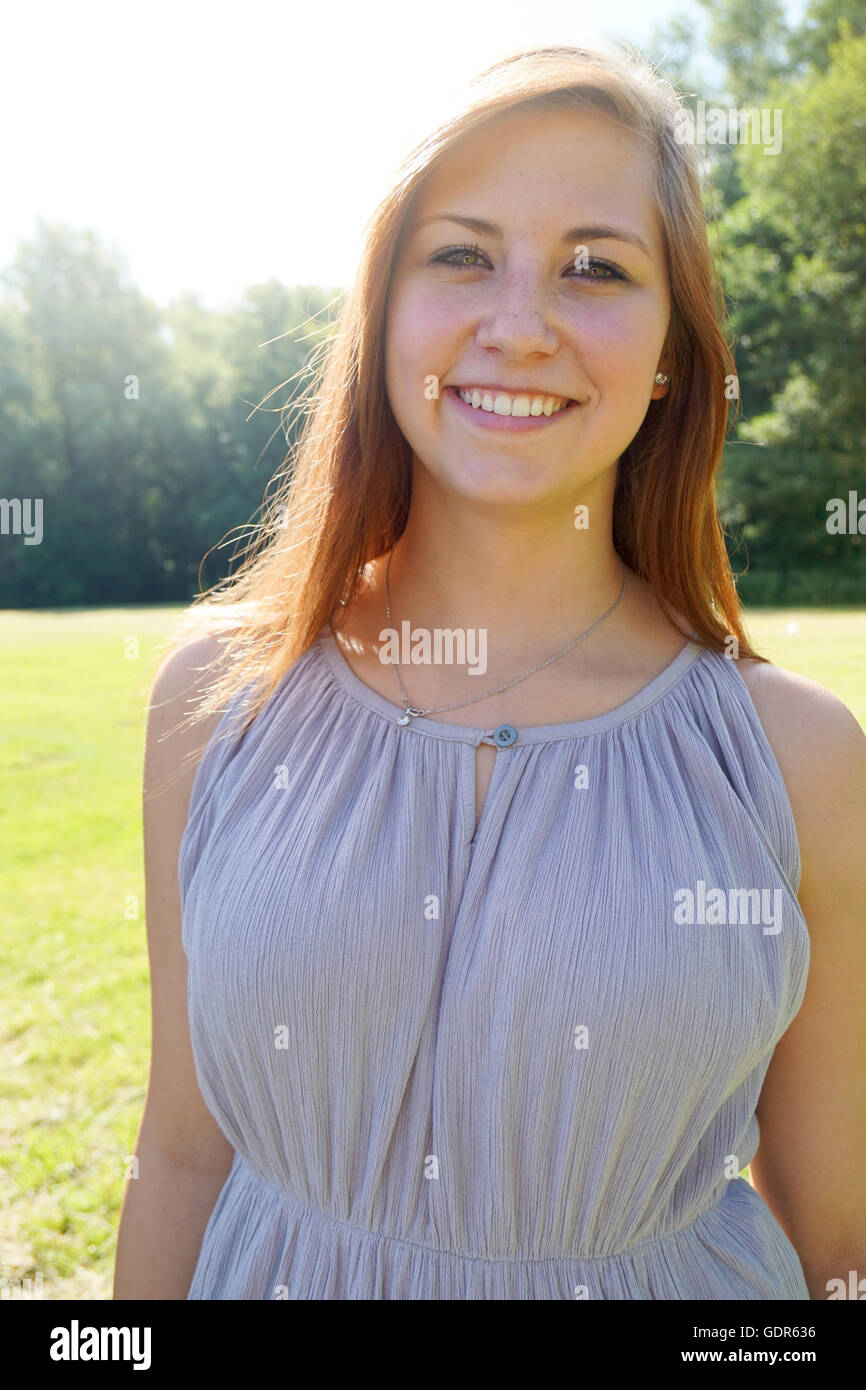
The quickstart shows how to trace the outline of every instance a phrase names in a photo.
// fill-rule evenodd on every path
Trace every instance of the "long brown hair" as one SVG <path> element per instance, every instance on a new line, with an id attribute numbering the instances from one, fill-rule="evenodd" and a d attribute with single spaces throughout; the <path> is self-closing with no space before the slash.
<path id="1" fill-rule="evenodd" d="M 653 162 L 653 186 L 663 232 L 671 294 L 671 317 L 664 351 L 672 384 L 666 397 L 652 403 L 637 434 L 620 458 L 614 499 L 613 541 L 622 560 L 649 584 L 675 630 L 719 651 L 736 636 L 739 655 L 764 660 L 748 643 L 716 507 L 715 480 L 728 424 L 726 381 L 736 370 L 724 332 L 724 298 L 707 239 L 694 147 L 675 138 L 681 99 L 659 72 L 630 50 L 619 56 L 563 46 L 521 52 L 496 63 L 472 81 L 458 111 L 411 151 L 367 225 L 358 276 L 305 390 L 292 406 L 305 412 L 290 470 L 265 506 L 248 556 L 237 572 L 197 597 L 177 632 L 173 648 L 189 640 L 190 632 L 223 631 L 227 659 L 195 714 L 213 713 L 245 686 L 256 685 L 244 722 L 248 724 L 284 675 L 329 622 L 339 628 L 343 602 L 355 595 L 366 564 L 393 548 L 406 526 L 410 499 L 411 449 L 393 417 L 385 386 L 385 315 L 390 283 L 412 207 L 426 179 L 461 138 L 501 113 L 516 108 L 596 107 L 645 140 Z"/>

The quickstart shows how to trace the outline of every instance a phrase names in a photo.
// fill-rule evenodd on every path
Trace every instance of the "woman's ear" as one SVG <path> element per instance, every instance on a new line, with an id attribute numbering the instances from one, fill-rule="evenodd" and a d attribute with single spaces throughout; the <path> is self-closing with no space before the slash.
<path id="1" fill-rule="evenodd" d="M 670 378 L 668 374 L 660 367 L 655 376 L 654 383 L 651 395 L 651 399 L 658 399 L 668 394 Z"/>

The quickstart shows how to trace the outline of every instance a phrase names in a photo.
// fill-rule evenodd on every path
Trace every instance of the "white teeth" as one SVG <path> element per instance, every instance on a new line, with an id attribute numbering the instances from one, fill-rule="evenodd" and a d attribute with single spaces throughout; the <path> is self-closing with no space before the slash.
<path id="1" fill-rule="evenodd" d="M 549 417 L 566 407 L 570 402 L 558 398 L 520 394 L 513 396 L 506 393 L 495 393 L 483 392 L 477 388 L 466 390 L 455 388 L 461 399 L 474 408 L 506 416 L 521 417 L 545 415 Z"/>

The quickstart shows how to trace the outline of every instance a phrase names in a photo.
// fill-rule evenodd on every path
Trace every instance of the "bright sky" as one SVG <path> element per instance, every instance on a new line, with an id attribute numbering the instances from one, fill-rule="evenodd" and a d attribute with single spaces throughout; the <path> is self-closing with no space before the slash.
<path id="1" fill-rule="evenodd" d="M 34 228 L 37 216 L 93 229 L 126 257 L 134 282 L 160 302 L 185 289 L 197 290 L 209 305 L 234 300 L 246 286 L 274 276 L 288 283 L 347 285 L 353 279 L 363 227 L 404 153 L 434 125 L 443 101 L 483 67 L 517 49 L 553 42 L 599 46 L 617 36 L 639 45 L 674 13 L 699 13 L 694 0 L 614 0 L 600 7 L 575 0 L 423 0 L 246 0 L 228 5 L 220 0 L 151 0 L 136 6 L 113 0 L 55 0 L 6 8 L 0 75 L 0 126 L 4 133 L 4 216 L 0 225 L 0 267 Z M 790 18 L 800 18 L 806 0 L 785 0 Z"/>

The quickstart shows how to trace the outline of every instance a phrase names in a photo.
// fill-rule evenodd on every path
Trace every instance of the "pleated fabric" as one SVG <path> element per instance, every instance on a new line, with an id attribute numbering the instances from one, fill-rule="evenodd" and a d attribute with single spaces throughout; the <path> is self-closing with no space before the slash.
<path id="1" fill-rule="evenodd" d="M 781 774 L 736 663 L 691 641 L 646 689 L 603 717 L 520 729 L 515 743 L 501 748 L 475 834 L 475 748 L 493 734 L 422 718 L 400 728 L 400 710 L 357 679 L 325 627 L 240 739 L 232 732 L 244 695 L 231 704 L 198 766 L 178 863 L 191 1037 L 201 1093 L 236 1154 L 203 1238 L 188 1299 L 809 1299 L 798 1254 L 765 1203 L 739 1173 L 759 1147 L 755 1107 L 774 1048 L 802 1004 L 809 962 L 809 931 L 796 897 L 802 868 L 792 810 Z M 729 905 L 718 921 L 706 900 Z"/>

